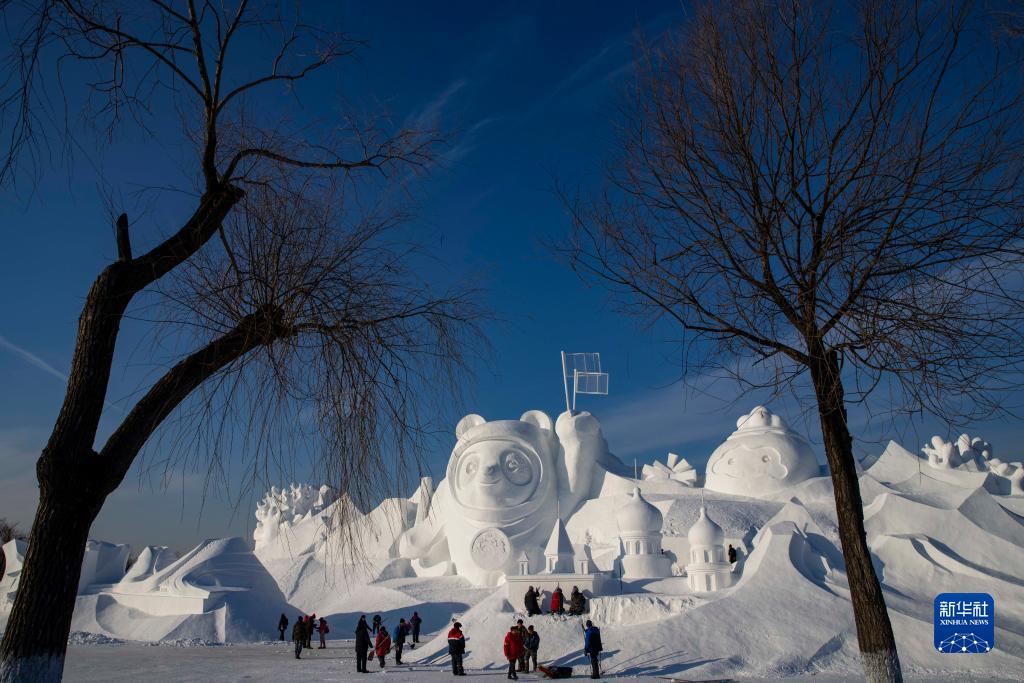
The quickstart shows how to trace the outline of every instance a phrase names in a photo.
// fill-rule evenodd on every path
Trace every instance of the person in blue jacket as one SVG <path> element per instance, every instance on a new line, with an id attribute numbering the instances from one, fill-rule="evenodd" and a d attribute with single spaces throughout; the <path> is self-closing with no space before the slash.
<path id="1" fill-rule="evenodd" d="M 600 652 L 604 649 L 601 639 L 600 630 L 589 620 L 587 619 L 584 630 L 584 653 L 590 658 L 592 670 L 591 679 L 600 679 L 599 658 Z"/>

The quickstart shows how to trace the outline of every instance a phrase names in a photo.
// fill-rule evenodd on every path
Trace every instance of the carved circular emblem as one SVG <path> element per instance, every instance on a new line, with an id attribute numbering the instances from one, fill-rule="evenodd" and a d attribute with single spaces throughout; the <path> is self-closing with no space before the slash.
<path id="1" fill-rule="evenodd" d="M 487 528 L 477 533 L 470 545 L 470 554 L 475 563 L 481 568 L 487 570 L 500 569 L 508 560 L 511 553 L 511 545 L 509 540 L 503 532 L 496 528 Z"/>

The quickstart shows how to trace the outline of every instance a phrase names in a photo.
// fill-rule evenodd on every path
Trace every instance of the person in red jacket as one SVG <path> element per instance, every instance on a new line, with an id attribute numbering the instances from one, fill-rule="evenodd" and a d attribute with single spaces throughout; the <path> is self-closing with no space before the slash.
<path id="1" fill-rule="evenodd" d="M 452 673 L 456 676 L 465 676 L 463 661 L 466 648 L 466 640 L 461 628 L 461 623 L 454 622 L 453 627 L 448 634 L 449 653 L 452 661 Z"/>
<path id="2" fill-rule="evenodd" d="M 509 662 L 509 668 L 507 678 L 513 680 L 518 680 L 516 669 L 516 665 L 524 651 L 524 647 L 522 639 L 515 625 L 512 625 L 504 641 L 504 656 Z"/>
<path id="3" fill-rule="evenodd" d="M 385 667 L 385 658 L 390 651 L 392 644 L 391 638 L 385 626 L 381 625 L 377 633 L 375 641 L 375 653 L 379 659 L 379 664 L 382 669 Z"/>
<path id="4" fill-rule="evenodd" d="M 326 643 L 325 639 L 326 635 L 330 631 L 329 626 L 325 618 L 321 617 L 317 626 L 317 630 L 319 634 L 320 644 L 318 649 L 326 649 Z"/>
<path id="5" fill-rule="evenodd" d="M 550 604 L 550 614 L 563 614 L 563 593 L 561 587 L 556 587 L 552 594 Z"/>

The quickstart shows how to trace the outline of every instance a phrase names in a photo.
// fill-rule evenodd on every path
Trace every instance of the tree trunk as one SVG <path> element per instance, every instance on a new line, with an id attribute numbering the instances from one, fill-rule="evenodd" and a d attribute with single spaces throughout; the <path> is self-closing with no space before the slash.
<path id="1" fill-rule="evenodd" d="M 14 603 L 0 648 L 0 683 L 25 683 L 61 681 L 68 637 L 89 530 L 106 495 L 91 487 L 83 486 L 78 495 L 66 496 L 43 483 L 31 536 Z"/>
<path id="2" fill-rule="evenodd" d="M 849 584 L 865 679 L 873 683 L 902 682 L 902 673 L 895 641 L 881 586 L 874 570 L 866 540 L 863 517 L 863 509 L 844 400 L 844 391 L 836 352 L 822 349 L 820 353 L 812 352 L 811 375 L 818 403 L 822 435 L 833 484 L 839 531 Z"/>

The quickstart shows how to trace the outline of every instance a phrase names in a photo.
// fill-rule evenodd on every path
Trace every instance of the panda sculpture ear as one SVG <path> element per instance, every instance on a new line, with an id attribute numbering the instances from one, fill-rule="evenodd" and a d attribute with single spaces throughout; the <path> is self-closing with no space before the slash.
<path id="1" fill-rule="evenodd" d="M 486 423 L 486 419 L 478 414 L 469 414 L 462 418 L 456 425 L 455 432 L 457 439 L 461 439 L 466 432 L 473 428 L 482 424 Z"/>
<path id="2" fill-rule="evenodd" d="M 546 430 L 553 431 L 553 423 L 551 418 L 544 412 L 539 410 L 531 410 L 526 412 L 521 416 L 520 420 L 529 423 Z"/>

